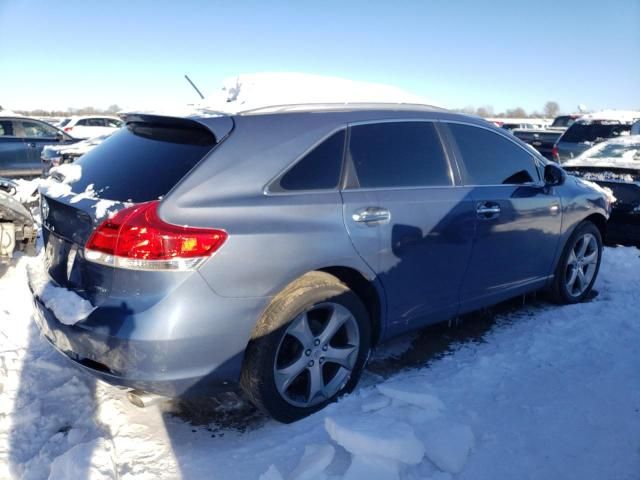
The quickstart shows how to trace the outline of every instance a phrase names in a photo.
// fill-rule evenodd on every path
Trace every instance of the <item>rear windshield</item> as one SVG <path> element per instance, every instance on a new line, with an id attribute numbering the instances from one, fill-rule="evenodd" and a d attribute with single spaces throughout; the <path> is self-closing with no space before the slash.
<path id="1" fill-rule="evenodd" d="M 560 116 L 555 118 L 551 126 L 554 127 L 567 127 L 571 126 L 574 122 L 575 120 L 573 117 L 569 116 Z"/>
<path id="2" fill-rule="evenodd" d="M 165 195 L 198 163 L 215 144 L 215 136 L 206 129 L 185 128 L 145 123 L 129 123 L 126 128 L 121 129 L 95 148 L 84 155 L 77 162 L 82 168 L 82 175 L 79 181 L 73 183 L 73 189 L 76 193 L 83 192 L 91 183 L 98 197 L 118 201 L 141 202 L 153 200 Z"/>
<path id="3" fill-rule="evenodd" d="M 59 124 L 60 127 L 63 127 L 67 125 L 71 120 L 72 119 L 66 118 L 68 119 L 63 119 Z"/>
<path id="4" fill-rule="evenodd" d="M 565 142 L 571 142 L 575 143 L 588 142 L 596 142 L 615 137 L 630 131 L 630 125 L 618 124 L 609 124 L 593 123 L 589 124 L 579 123 L 574 123 L 564 134 L 560 141 Z"/>

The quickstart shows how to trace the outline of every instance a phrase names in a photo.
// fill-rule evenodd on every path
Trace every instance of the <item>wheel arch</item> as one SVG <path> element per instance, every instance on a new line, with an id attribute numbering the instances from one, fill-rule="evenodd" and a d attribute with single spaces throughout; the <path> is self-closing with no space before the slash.
<path id="1" fill-rule="evenodd" d="M 337 278 L 351 289 L 362 301 L 369 314 L 371 320 L 372 334 L 371 345 L 374 346 L 381 340 L 383 332 L 383 327 L 384 297 L 380 287 L 375 280 L 370 280 L 357 270 L 351 267 L 336 266 L 322 268 L 315 270 L 327 273 Z"/>
<path id="2" fill-rule="evenodd" d="M 604 242 L 606 238 L 607 226 L 607 220 L 605 216 L 599 213 L 594 213 L 584 218 L 583 222 L 584 221 L 589 221 L 593 223 L 597 227 L 600 232 L 603 242 Z"/>

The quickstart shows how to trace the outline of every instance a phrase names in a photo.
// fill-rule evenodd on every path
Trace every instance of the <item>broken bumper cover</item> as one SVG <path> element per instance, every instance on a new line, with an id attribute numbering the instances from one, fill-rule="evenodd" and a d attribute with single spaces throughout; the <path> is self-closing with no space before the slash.
<path id="1" fill-rule="evenodd" d="M 169 397 L 197 397 L 235 389 L 239 380 L 244 353 L 254 323 L 262 308 L 262 303 L 254 299 L 242 301 L 218 297 L 207 289 L 208 297 L 201 297 L 204 292 L 190 285 L 191 295 L 200 296 L 198 303 L 195 298 L 167 299 L 157 307 L 137 313 L 126 304 L 97 307 L 87 318 L 73 325 L 64 325 L 37 295 L 33 295 L 35 321 L 44 337 L 77 367 L 111 385 L 131 388 Z M 206 322 L 210 331 L 194 331 L 188 336 L 181 335 L 176 323 L 183 320 L 167 313 L 182 310 L 185 302 L 201 306 L 209 300 L 215 301 L 215 308 L 209 308 Z M 184 317 L 187 328 L 194 323 L 194 317 Z M 212 317 L 211 311 L 221 314 Z M 200 327 L 202 319 L 195 319 Z M 182 305 L 176 308 L 176 301 Z"/>

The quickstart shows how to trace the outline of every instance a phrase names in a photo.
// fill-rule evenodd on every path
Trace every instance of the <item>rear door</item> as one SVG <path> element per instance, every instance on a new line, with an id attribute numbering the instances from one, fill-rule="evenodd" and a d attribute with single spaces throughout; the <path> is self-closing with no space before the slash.
<path id="1" fill-rule="evenodd" d="M 58 132 L 55 128 L 45 123 L 29 120 L 21 120 L 23 139 L 26 146 L 27 158 L 27 168 L 29 168 L 31 174 L 38 175 L 42 174 L 42 165 L 41 154 L 44 146 L 59 143 Z"/>
<path id="2" fill-rule="evenodd" d="M 546 188 L 541 180 L 542 169 L 531 152 L 504 134 L 482 127 L 457 123 L 443 123 L 443 127 L 448 129 L 455 156 L 461 169 L 462 181 L 469 188 L 474 207 L 476 227 L 471 258 L 461 291 L 461 310 L 468 311 L 508 298 L 543 282 L 550 275 L 558 244 L 561 226 L 561 208 L 560 199 L 553 189 Z"/>
<path id="3" fill-rule="evenodd" d="M 0 119 L 0 176 L 11 177 L 16 177 L 30 174 L 30 170 L 28 167 L 28 157 L 26 145 L 22 138 L 18 134 L 17 129 L 14 123 L 11 119 Z"/>
<path id="4" fill-rule="evenodd" d="M 458 306 L 458 294 L 470 254 L 474 223 L 473 203 L 466 188 L 456 186 L 456 176 L 444 151 L 436 123 L 428 121 L 401 121 L 354 125 L 350 127 L 348 146 L 346 183 L 342 192 L 345 223 L 355 248 L 363 259 L 377 274 L 386 292 L 390 334 L 440 320 L 454 314 Z"/>

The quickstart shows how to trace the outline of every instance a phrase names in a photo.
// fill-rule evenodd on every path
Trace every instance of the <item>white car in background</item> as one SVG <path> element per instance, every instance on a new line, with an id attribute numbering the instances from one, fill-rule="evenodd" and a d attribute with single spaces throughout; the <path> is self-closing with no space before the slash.
<path id="1" fill-rule="evenodd" d="M 48 145 L 43 148 L 41 155 L 43 173 L 46 177 L 49 173 L 51 168 L 59 166 L 66 163 L 72 163 L 77 159 L 107 139 L 112 133 L 86 139 L 76 143 L 64 145 Z M 66 147 L 73 147 L 71 148 L 64 148 Z"/>
<path id="2" fill-rule="evenodd" d="M 117 117 L 107 116 L 74 116 L 66 118 L 60 123 L 59 127 L 74 137 L 84 139 L 111 134 L 121 127 L 125 123 Z"/>

